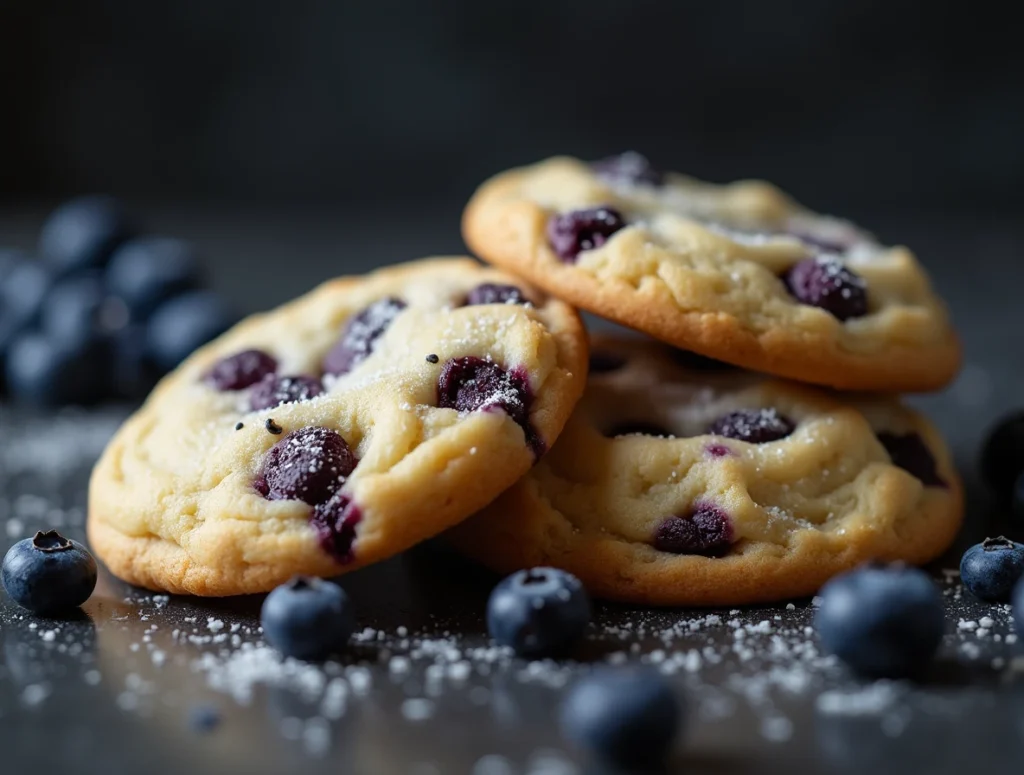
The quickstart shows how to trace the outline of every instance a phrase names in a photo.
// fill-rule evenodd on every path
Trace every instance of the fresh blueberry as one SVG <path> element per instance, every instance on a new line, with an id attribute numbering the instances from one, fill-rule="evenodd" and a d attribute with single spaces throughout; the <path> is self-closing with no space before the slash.
<path id="1" fill-rule="evenodd" d="M 866 283 L 861 277 L 848 268 L 836 256 L 825 254 L 800 261 L 787 272 L 784 280 L 791 294 L 802 302 L 825 310 L 841 321 L 866 315 L 868 311 Z"/>
<path id="2" fill-rule="evenodd" d="M 385 332 L 394 320 L 407 305 L 401 299 L 389 297 L 377 301 L 350 318 L 337 344 L 326 354 L 322 365 L 325 374 L 342 375 L 348 373 L 372 353 L 377 341 Z"/>
<path id="3" fill-rule="evenodd" d="M 511 647 L 518 655 L 530 658 L 557 656 L 566 653 L 582 636 L 591 616 L 590 599 L 578 578 L 564 571 L 555 568 L 539 567 L 514 573 L 498 584 L 491 593 L 487 607 L 487 622 L 490 635 L 499 645 Z"/>
<path id="4" fill-rule="evenodd" d="M 1015 481 L 1024 471 L 1024 412 L 1018 412 L 1002 418 L 988 433 L 981 454 L 981 474 L 992 491 L 1003 503 L 1009 502 L 1013 495 L 1013 486 Z"/>
<path id="5" fill-rule="evenodd" d="M 40 235 L 39 252 L 43 259 L 61 273 L 104 265 L 115 248 L 132 234 L 133 229 L 121 203 L 111 197 L 95 195 L 77 198 L 62 205 L 51 214 L 44 224 Z"/>
<path id="6" fill-rule="evenodd" d="M 37 261 L 25 261 L 11 267 L 7 276 L 0 285 L 0 318 L 9 323 L 13 334 L 37 322 L 40 311 L 53 282 L 53 274 L 47 266 Z"/>
<path id="7" fill-rule="evenodd" d="M 54 614 L 75 608 L 86 602 L 94 590 L 97 579 L 97 565 L 92 556 L 84 546 L 51 530 L 37 533 L 33 538 L 22 540 L 13 545 L 4 558 L 2 568 L 2 583 L 11 599 L 19 605 L 37 614 Z"/>
<path id="8" fill-rule="evenodd" d="M 164 237 L 149 237 L 130 240 L 115 251 L 106 272 L 106 282 L 112 293 L 121 298 L 138 318 L 145 318 L 160 303 L 183 292 L 197 287 L 199 283 L 199 261 L 192 245 L 182 240 Z"/>
<path id="9" fill-rule="evenodd" d="M 641 154 L 633 151 L 628 151 L 619 155 L 610 157 L 594 162 L 591 166 L 595 173 L 600 177 L 612 183 L 623 183 L 636 185 L 661 186 L 664 182 L 664 173 L 652 166 L 648 159 Z"/>
<path id="10" fill-rule="evenodd" d="M 472 355 L 448 360 L 443 366 L 438 379 L 438 407 L 455 409 L 460 412 L 487 411 L 502 410 L 524 430 L 528 443 L 539 456 L 544 443 L 538 438 L 529 422 L 529 412 L 533 397 L 526 375 L 519 369 L 508 371 L 494 363 Z"/>
<path id="11" fill-rule="evenodd" d="M 660 425 L 643 421 L 627 421 L 613 426 L 605 435 L 610 438 L 631 435 L 642 435 L 658 437 L 666 437 L 673 438 L 674 434 L 669 430 Z"/>
<path id="12" fill-rule="evenodd" d="M 685 708 L 681 698 L 658 671 L 650 667 L 628 666 L 619 667 L 601 666 L 571 686 L 561 705 L 559 719 L 563 735 L 579 747 L 618 767 L 646 769 L 662 763 L 667 757 L 684 722 Z"/>
<path id="13" fill-rule="evenodd" d="M 275 444 L 268 452 L 261 472 L 255 482 L 256 490 L 269 500 L 296 499 L 312 505 L 325 503 L 338 491 L 355 468 L 358 461 L 341 435 L 325 427 L 311 426 L 294 431 Z"/>
<path id="14" fill-rule="evenodd" d="M 344 648 L 355 627 L 355 618 L 352 605 L 347 595 L 341 587 L 331 582 L 316 578 L 299 576 L 276 588 L 266 597 L 261 610 L 261 622 L 265 638 L 270 645 L 286 656 L 309 661 L 322 660 Z"/>
<path id="15" fill-rule="evenodd" d="M 31 257 L 23 251 L 17 249 L 7 248 L 0 248 L 0 286 L 4 283 L 13 270 L 22 264 L 32 261 Z"/>
<path id="16" fill-rule="evenodd" d="M 728 551 L 733 539 L 733 529 L 728 515 L 720 508 L 710 503 L 699 503 L 694 506 L 687 516 L 673 516 L 666 519 L 656 529 L 652 543 L 653 547 L 659 551 L 674 554 L 689 554 L 716 557 L 722 556 Z"/>
<path id="17" fill-rule="evenodd" d="M 824 649 L 838 656 L 857 673 L 871 677 L 901 678 L 914 675 L 931 660 L 939 646 L 945 629 L 944 613 L 941 594 L 929 576 L 920 570 L 899 564 L 886 566 L 869 564 L 834 578 L 821 589 L 821 604 L 815 615 L 815 626 Z"/>
<path id="18" fill-rule="evenodd" d="M 357 528 L 362 518 L 362 513 L 346 494 L 339 490 L 333 494 L 329 500 L 315 506 L 310 522 L 317 536 L 318 542 L 323 551 L 332 557 L 340 564 L 351 562 L 353 558 L 353 547 L 356 537 Z"/>
<path id="19" fill-rule="evenodd" d="M 993 602 L 1005 602 L 1009 600 L 1012 590 L 1024 573 L 1024 545 L 1011 541 L 1001 535 L 997 538 L 988 538 L 980 544 L 974 545 L 965 552 L 961 560 L 960 569 L 961 580 L 970 592 L 982 600 Z"/>
<path id="20" fill-rule="evenodd" d="M 218 391 L 239 391 L 256 384 L 266 377 L 275 374 L 278 365 L 276 359 L 264 351 L 256 349 L 248 349 L 223 358 L 215 363 L 211 369 L 204 375 L 204 381 Z"/>
<path id="21" fill-rule="evenodd" d="M 880 432 L 877 436 L 881 444 L 885 447 L 889 454 L 893 464 L 905 470 L 917 478 L 926 486 L 945 487 L 946 483 L 939 477 L 935 460 L 931 452 L 921 437 L 917 433 L 899 434 Z"/>
<path id="22" fill-rule="evenodd" d="M 250 408 L 254 411 L 258 411 L 279 406 L 283 404 L 296 402 L 314 398 L 324 393 L 322 383 L 318 378 L 304 375 L 284 376 L 269 374 L 254 386 L 250 396 Z"/>
<path id="23" fill-rule="evenodd" d="M 547 224 L 547 236 L 551 248 L 563 262 L 573 263 L 581 252 L 601 247 L 614 234 L 626 226 L 625 220 L 620 212 L 610 207 L 599 207 L 572 211 L 551 216 Z"/>
<path id="24" fill-rule="evenodd" d="M 48 295 L 41 316 L 41 326 L 44 333 L 54 341 L 68 347 L 78 347 L 84 339 L 107 337 L 128 324 L 130 319 L 128 310 L 120 300 L 109 295 L 100 277 L 92 272 L 62 279 L 55 284 Z"/>
<path id="25" fill-rule="evenodd" d="M 219 295 L 210 291 L 193 291 L 173 298 L 163 303 L 154 311 L 147 324 L 147 354 L 157 366 L 166 371 L 173 369 L 195 350 L 226 331 L 235 321 L 228 307 Z"/>
<path id="26" fill-rule="evenodd" d="M 486 283 L 478 286 L 469 292 L 466 302 L 467 306 L 489 304 L 527 304 L 528 300 L 517 286 Z"/>
<path id="27" fill-rule="evenodd" d="M 17 337 L 10 345 L 5 366 L 5 376 L 8 392 L 17 402 L 35 406 L 52 407 L 68 404 L 88 405 L 103 400 L 108 394 L 110 351 L 108 344 L 102 340 L 94 338 L 83 339 L 72 346 L 57 342 L 40 332 L 27 332 Z"/>
<path id="28" fill-rule="evenodd" d="M 709 427 L 707 433 L 755 444 L 772 442 L 789 436 L 795 427 L 791 421 L 773 408 L 763 408 L 755 410 L 740 410 L 729 413 L 715 420 Z"/>

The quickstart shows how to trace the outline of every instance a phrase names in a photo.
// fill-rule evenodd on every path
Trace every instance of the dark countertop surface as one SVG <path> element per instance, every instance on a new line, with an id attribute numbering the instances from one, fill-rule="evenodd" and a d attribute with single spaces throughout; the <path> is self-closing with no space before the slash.
<path id="1" fill-rule="evenodd" d="M 973 472 L 979 444 L 994 419 L 1019 405 L 1024 373 L 1019 256 L 1024 230 L 1009 222 L 965 217 L 923 216 L 866 222 L 886 238 L 915 246 L 950 303 L 968 354 L 962 376 L 944 394 L 913 398 L 948 436 L 968 489 L 968 524 L 957 547 L 933 568 L 947 599 L 949 632 L 938 663 L 921 684 L 857 682 L 819 651 L 809 625 L 814 601 L 730 611 L 664 610 L 600 606 L 586 644 L 570 662 L 527 664 L 488 646 L 481 613 L 493 578 L 431 545 L 341 579 L 355 600 L 362 630 L 348 658 L 322 667 L 279 661 L 257 632 L 259 598 L 211 601 L 156 596 L 132 589 L 105 574 L 80 619 L 57 621 L 29 617 L 0 594 L 0 774 L 15 775 L 37 771 L 79 773 L 410 773 L 414 775 L 564 775 L 594 771 L 562 743 L 552 722 L 561 688 L 594 660 L 644 660 L 661 666 L 689 696 L 689 723 L 671 772 L 812 772 L 935 773 L 1003 770 L 1024 755 L 1024 664 L 1005 607 L 975 602 L 944 569 L 956 568 L 962 548 L 990 534 L 1024 538 L 1024 530 L 990 505 Z M 151 208 L 154 229 L 195 239 L 209 256 L 210 279 L 246 312 L 273 306 L 330 276 L 424 255 L 459 251 L 458 212 L 267 213 Z M 42 416 L 0 408 L 0 551 L 38 529 L 54 527 L 82 540 L 89 467 L 128 409 L 115 407 Z M 0 243 L 28 245 L 39 222 L 38 211 L 0 211 Z M 204 734 L 189 723 L 195 708 L 214 708 L 221 723 Z"/>

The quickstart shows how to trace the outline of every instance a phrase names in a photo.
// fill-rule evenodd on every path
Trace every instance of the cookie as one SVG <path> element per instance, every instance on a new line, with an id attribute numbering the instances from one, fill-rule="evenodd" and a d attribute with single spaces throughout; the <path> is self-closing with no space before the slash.
<path id="1" fill-rule="evenodd" d="M 569 158 L 558 158 L 498 175 L 478 189 L 463 215 L 463 230 L 468 246 L 485 260 L 524 277 L 554 295 L 587 310 L 682 348 L 750 369 L 811 383 L 856 390 L 924 391 L 943 387 L 953 378 L 960 364 L 960 345 L 946 312 L 919 263 L 906 247 L 883 248 L 871 235 L 848 222 L 812 213 L 766 182 L 746 181 L 720 186 L 655 170 L 640 155 L 628 154 L 591 165 Z"/>
<path id="2" fill-rule="evenodd" d="M 922 563 L 942 554 L 954 538 L 962 519 L 962 489 L 944 441 L 923 417 L 887 397 L 851 397 L 707 363 L 658 343 L 622 338 L 596 338 L 587 390 L 556 445 L 524 478 L 485 509 L 446 534 L 459 551 L 502 573 L 539 565 L 554 565 L 576 574 L 592 594 L 609 599 L 655 605 L 737 605 L 811 595 L 831 576 L 871 558 Z"/>
<path id="3" fill-rule="evenodd" d="M 478 510 L 521 476 L 556 438 L 583 389 L 587 365 L 587 339 L 576 311 L 515 279 L 466 259 L 434 259 L 385 269 L 366 276 L 334 280 L 274 311 L 250 318 L 198 352 L 161 383 L 140 410 L 124 424 L 104 452 L 91 478 L 88 529 L 91 546 L 115 575 L 137 585 L 167 592 L 222 596 L 267 591 L 297 573 L 330 577 L 393 555 L 441 531 Z"/>

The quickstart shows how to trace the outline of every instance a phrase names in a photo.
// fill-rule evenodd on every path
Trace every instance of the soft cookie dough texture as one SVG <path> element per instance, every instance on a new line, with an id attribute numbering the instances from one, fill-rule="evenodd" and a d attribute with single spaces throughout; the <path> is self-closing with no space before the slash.
<path id="1" fill-rule="evenodd" d="M 264 592 L 298 573 L 331 576 L 393 555 L 451 526 L 488 503 L 529 469 L 540 450 L 554 442 L 582 391 L 586 376 L 587 342 L 578 315 L 566 304 L 548 298 L 519 280 L 466 259 L 435 259 L 393 267 L 362 277 L 337 279 L 274 311 L 248 319 L 195 354 L 165 380 L 114 437 L 91 475 L 88 530 L 92 547 L 117 577 L 153 590 L 214 596 Z M 324 550 L 310 522 L 314 507 L 299 499 L 266 499 L 255 487 L 271 448 L 294 431 L 316 425 L 339 433 L 359 462 L 340 487 L 354 533 L 350 555 L 340 559 Z M 218 391 L 204 379 L 216 363 L 243 350 L 259 349 L 277 360 L 279 374 L 321 376 L 321 364 L 352 318 L 388 297 L 406 304 L 372 342 L 367 356 L 343 376 L 323 376 L 324 394 L 258 411 L 250 410 L 251 390 Z M 471 394 L 479 411 L 439 408 L 439 383 L 449 361 L 470 356 L 495 364 L 525 383 L 528 396 L 522 424 L 493 404 L 516 396 Z M 466 303 L 469 293 L 489 284 L 518 287 L 522 303 Z M 465 388 L 457 373 L 449 390 Z M 377 323 L 372 318 L 361 324 L 367 330 Z"/>
<path id="2" fill-rule="evenodd" d="M 694 370 L 667 346 L 633 339 L 604 337 L 593 342 L 592 368 L 587 390 L 556 445 L 523 479 L 474 517 L 447 533 L 459 551 L 502 573 L 539 565 L 557 566 L 576 574 L 592 594 L 610 599 L 654 605 L 733 605 L 810 595 L 835 574 L 867 560 L 926 562 L 941 554 L 954 538 L 962 519 L 962 489 L 948 451 L 935 429 L 922 417 L 891 398 L 844 396 L 740 371 Z M 776 425 L 788 421 L 792 432 L 777 440 L 755 443 L 707 432 L 717 420 L 736 412 L 764 413 Z M 686 521 L 700 520 L 718 543 L 704 554 L 677 553 L 695 540 Z"/>
<path id="3" fill-rule="evenodd" d="M 626 155 L 618 165 L 595 166 L 564 156 L 500 174 L 480 186 L 463 215 L 463 232 L 469 247 L 485 260 L 517 274 L 574 305 L 674 345 L 753 370 L 817 384 L 852 390 L 923 391 L 941 388 L 954 378 L 960 362 L 960 345 L 944 307 L 914 255 L 904 247 L 881 247 L 871 235 L 848 222 L 812 213 L 766 182 L 743 181 L 719 187 L 681 175 L 652 171 L 641 157 Z M 866 308 L 845 319 L 794 297 L 783 278 L 794 265 L 807 258 L 825 258 L 831 267 L 844 266 L 858 275 L 866 292 Z M 624 227 L 568 258 L 553 248 L 548 230 L 552 218 L 574 211 L 605 206 L 613 208 L 625 221 Z"/>

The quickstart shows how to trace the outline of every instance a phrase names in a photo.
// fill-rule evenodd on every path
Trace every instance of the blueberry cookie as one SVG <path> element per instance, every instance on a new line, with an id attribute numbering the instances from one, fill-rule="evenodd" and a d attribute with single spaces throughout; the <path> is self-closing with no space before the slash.
<path id="1" fill-rule="evenodd" d="M 952 542 L 962 519 L 962 490 L 946 446 L 925 419 L 889 398 L 849 397 L 704 362 L 657 343 L 621 338 L 596 338 L 587 390 L 558 442 L 528 475 L 480 513 L 447 534 L 458 550 L 501 572 L 539 565 L 554 565 L 576 574 L 592 594 L 611 599 L 657 605 L 736 605 L 810 595 L 832 575 L 870 558 L 921 563 L 938 556 Z"/>
<path id="2" fill-rule="evenodd" d="M 635 153 L 592 164 L 561 157 L 498 175 L 478 189 L 463 217 L 463 232 L 468 245 L 484 259 L 516 273 L 575 305 L 679 347 L 754 370 L 808 382 L 855 390 L 920 391 L 940 388 L 952 380 L 960 363 L 960 346 L 943 304 L 931 290 L 928 278 L 909 249 L 882 247 L 867 233 L 845 221 L 811 213 L 766 182 L 746 181 L 720 186 L 657 170 Z"/>
<path id="3" fill-rule="evenodd" d="M 94 470 L 91 481 L 88 530 L 92 546 L 115 575 L 140 586 L 177 593 L 229 595 L 266 591 L 297 573 L 330 576 L 385 558 L 433 535 L 475 512 L 518 479 L 556 438 L 583 389 L 587 365 L 587 340 L 576 312 L 515 279 L 466 259 L 434 259 L 333 281 L 274 311 L 248 319 L 194 355 L 160 384 L 142 408 L 116 434 Z"/>

